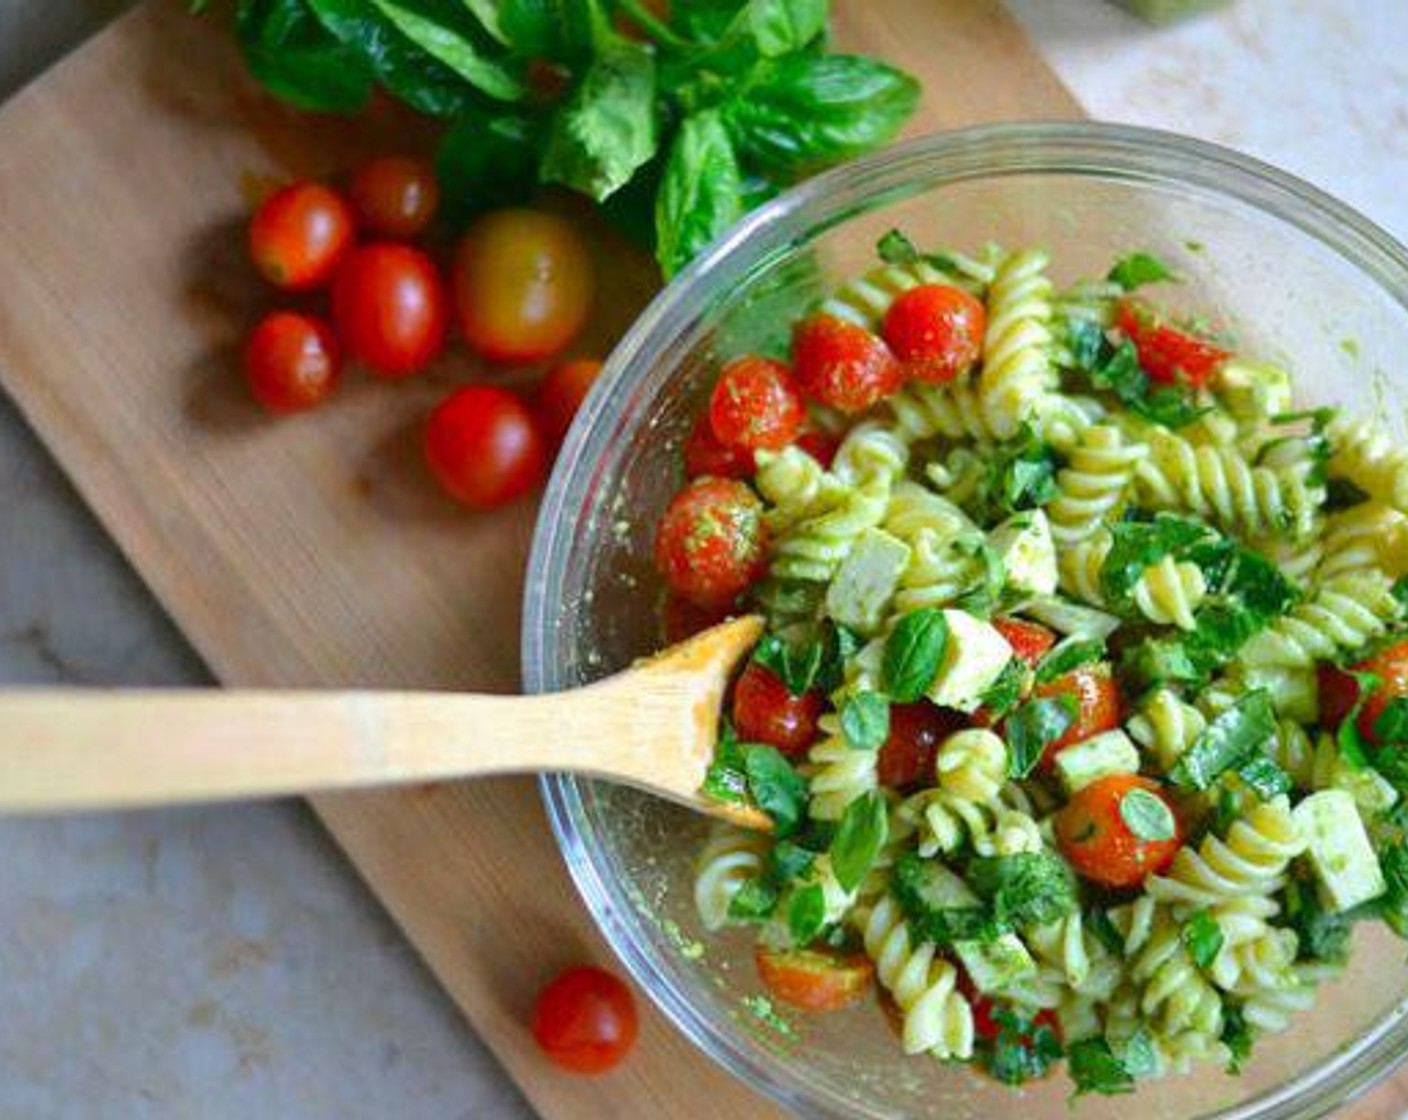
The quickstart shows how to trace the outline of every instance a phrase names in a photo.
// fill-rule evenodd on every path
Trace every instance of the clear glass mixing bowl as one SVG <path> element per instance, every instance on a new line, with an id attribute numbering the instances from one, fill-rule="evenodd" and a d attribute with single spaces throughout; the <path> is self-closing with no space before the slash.
<path id="1" fill-rule="evenodd" d="M 1366 219 L 1293 177 L 1217 147 L 1162 133 L 1093 124 L 1020 124 L 960 131 L 912 142 L 813 179 L 754 213 L 661 293 L 614 352 L 560 456 L 541 514 L 527 584 L 523 640 L 525 684 L 530 691 L 566 689 L 623 666 L 657 644 L 657 582 L 650 563 L 653 525 L 680 479 L 678 446 L 721 358 L 783 343 L 795 312 L 822 289 L 873 265 L 876 238 L 897 225 L 919 245 L 971 249 L 988 240 L 1048 247 L 1060 281 L 1095 274 L 1135 247 L 1155 251 L 1187 278 L 1180 297 L 1236 330 L 1245 350 L 1289 363 L 1306 400 L 1378 411 L 1402 432 L 1397 403 L 1408 395 L 1408 252 Z M 691 899 L 691 865 L 705 829 L 703 820 L 623 788 L 551 776 L 542 783 L 549 813 L 571 872 L 592 914 L 638 983 L 688 1037 L 742 1080 L 806 1115 L 979 1117 L 1017 1108 L 1027 1117 L 1066 1116 L 1068 1085 L 1062 1076 L 1013 1098 L 1012 1091 L 957 1067 L 904 1056 L 876 1003 L 831 1016 L 779 1015 L 761 1000 L 746 933 L 709 938 L 698 926 Z M 1247 1072 L 1238 1079 L 1214 1068 L 1141 1086 L 1136 1100 L 1085 1098 L 1078 1113 L 1100 1118 L 1137 1108 L 1143 1117 L 1305 1117 L 1321 1115 L 1390 1069 L 1408 1049 L 1408 976 L 1404 947 L 1377 929 L 1360 929 L 1352 967 L 1289 1032 L 1262 1040 Z"/>

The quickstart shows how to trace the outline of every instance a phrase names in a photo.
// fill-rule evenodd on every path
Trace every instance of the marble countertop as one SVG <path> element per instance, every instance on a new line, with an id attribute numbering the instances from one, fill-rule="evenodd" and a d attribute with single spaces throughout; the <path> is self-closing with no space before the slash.
<path id="1" fill-rule="evenodd" d="M 0 974 L 7 1026 L 0 1033 L 0 1116 L 403 1116 L 500 1118 L 532 1115 L 522 1098 L 438 990 L 306 810 L 294 802 L 260 806 L 0 823 Z M 1100 0 L 1007 0 L 1091 116 L 1179 130 L 1237 147 L 1301 175 L 1358 207 L 1405 240 L 1408 232 L 1408 11 L 1399 0 L 1241 0 L 1223 12 L 1177 28 L 1155 31 Z M 203 669 L 7 402 L 0 405 L 0 681 L 128 684 L 192 683 L 206 679 Z M 0 0 L 0 97 L 95 22 L 123 5 L 117 0 Z"/>

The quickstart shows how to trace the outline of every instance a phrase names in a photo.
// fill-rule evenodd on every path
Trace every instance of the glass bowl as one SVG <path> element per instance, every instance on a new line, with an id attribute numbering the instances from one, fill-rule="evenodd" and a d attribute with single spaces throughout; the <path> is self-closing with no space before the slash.
<path id="1" fill-rule="evenodd" d="M 1100 273 L 1110 261 L 1136 248 L 1155 251 L 1187 279 L 1179 297 L 1233 331 L 1246 351 L 1289 364 L 1305 400 L 1378 412 L 1402 434 L 1396 403 L 1408 394 L 1408 252 L 1370 222 L 1303 182 L 1234 153 L 1172 134 L 1095 124 L 1013 124 L 946 133 L 897 147 L 808 181 L 749 216 L 660 293 L 617 348 L 558 459 L 540 517 L 527 583 L 523 639 L 525 684 L 530 691 L 567 689 L 618 668 L 659 645 L 651 548 L 654 524 L 680 480 L 678 447 L 720 361 L 747 350 L 780 350 L 797 311 L 834 283 L 874 266 L 876 239 L 895 226 L 921 247 L 1036 244 L 1050 249 L 1059 282 Z M 565 777 L 542 781 L 548 811 L 569 868 L 593 916 L 640 986 L 695 1044 L 745 1082 L 804 1115 L 979 1117 L 1018 1107 L 1029 1117 L 1067 1115 L 1069 1084 L 1063 1076 L 1027 1089 L 1020 1096 L 961 1067 L 905 1056 L 876 1002 L 825 1017 L 788 1014 L 761 997 L 746 933 L 706 936 L 693 913 L 691 868 L 707 822 L 625 788 Z M 1112 1117 L 1134 1105 L 1144 1117 L 1309 1117 L 1323 1114 L 1391 1069 L 1408 1049 L 1408 976 L 1402 943 L 1367 925 L 1359 930 L 1352 966 L 1287 1033 L 1264 1038 L 1240 1078 L 1214 1067 L 1141 1085 L 1136 1100 L 1082 1098 L 1081 1115 Z"/>

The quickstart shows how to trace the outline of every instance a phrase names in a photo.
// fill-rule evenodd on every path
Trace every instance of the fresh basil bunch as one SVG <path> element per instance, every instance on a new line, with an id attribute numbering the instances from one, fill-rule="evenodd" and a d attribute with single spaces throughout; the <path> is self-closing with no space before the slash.
<path id="1" fill-rule="evenodd" d="M 657 17 L 642 0 L 238 0 L 235 25 L 250 72 L 272 92 L 295 105 L 317 111 L 356 112 L 378 85 L 413 109 L 450 122 L 437 158 L 443 194 L 459 211 L 526 198 L 539 183 L 559 183 L 606 204 L 614 217 L 651 240 L 662 269 L 669 277 L 747 210 L 798 178 L 871 149 L 893 138 L 918 103 L 919 86 L 911 76 L 869 57 L 827 54 L 828 0 L 673 0 L 668 18 Z"/>

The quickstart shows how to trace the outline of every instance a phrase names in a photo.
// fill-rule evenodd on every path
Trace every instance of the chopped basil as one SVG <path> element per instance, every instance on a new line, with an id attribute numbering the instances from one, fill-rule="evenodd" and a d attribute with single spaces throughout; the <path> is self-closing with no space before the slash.
<path id="1" fill-rule="evenodd" d="M 1109 271 L 1107 278 L 1127 291 L 1156 282 L 1175 279 L 1175 274 L 1161 259 L 1147 252 L 1137 251 L 1119 260 Z"/>
<path id="2" fill-rule="evenodd" d="M 1001 557 L 985 540 L 977 540 L 970 554 L 981 560 L 983 565 L 983 574 L 979 582 L 954 600 L 954 606 L 980 618 L 989 618 L 999 604 L 1006 579 L 1006 569 Z"/>
<path id="3" fill-rule="evenodd" d="M 1130 1076 L 1136 1079 L 1151 1077 L 1158 1072 L 1158 1057 L 1151 1037 L 1145 1027 L 1139 1026 L 1129 1038 L 1111 1041 L 1111 1049 Z"/>
<path id="4" fill-rule="evenodd" d="M 1000 443 L 988 453 L 987 463 L 972 510 L 980 522 L 997 522 L 1020 511 L 1034 509 L 1047 503 L 1056 495 L 1056 474 L 1059 464 L 1055 451 L 1026 424 L 1017 435 Z"/>
<path id="5" fill-rule="evenodd" d="M 955 272 L 956 268 L 953 260 L 941 254 L 922 253 L 905 234 L 896 228 L 892 228 L 879 239 L 876 245 L 877 254 L 886 264 L 905 265 L 926 262 L 945 272 Z"/>
<path id="6" fill-rule="evenodd" d="M 1297 935 L 1297 958 L 1341 965 L 1347 960 L 1353 923 L 1352 917 L 1325 909 L 1313 884 L 1302 879 L 1292 878 L 1285 889 L 1284 921 Z"/>
<path id="7" fill-rule="evenodd" d="M 1108 952 L 1116 956 L 1123 956 L 1125 942 L 1104 907 L 1097 904 L 1088 909 L 1085 919 L 1085 928 L 1091 932 Z"/>
<path id="8" fill-rule="evenodd" d="M 1063 1050 L 1054 1030 L 1046 1023 L 1025 1017 L 1014 1008 L 997 1007 L 991 1016 L 998 1029 L 997 1037 L 979 1049 L 979 1061 L 996 1080 L 1014 1086 L 1044 1077 L 1054 1063 L 1063 1056 Z"/>
<path id="9" fill-rule="evenodd" d="M 966 878 L 969 886 L 991 906 L 995 927 L 1002 932 L 1033 925 L 1044 925 L 1074 912 L 1078 906 L 1075 883 L 1065 862 L 1053 853 L 1041 851 L 1002 856 L 973 858 L 967 865 Z"/>
<path id="10" fill-rule="evenodd" d="M 1380 863 L 1386 884 L 1386 891 L 1377 901 L 1376 905 L 1379 915 L 1399 937 L 1408 939 L 1408 849 L 1401 844 L 1391 843 L 1383 845 L 1379 852 Z"/>
<path id="11" fill-rule="evenodd" d="M 1160 796 L 1146 789 L 1135 787 L 1127 791 L 1120 800 L 1119 813 L 1122 820 L 1134 836 L 1145 841 L 1162 841 L 1172 839 L 1176 831 L 1175 819 L 1169 806 Z"/>
<path id="12" fill-rule="evenodd" d="M 751 744 L 744 748 L 744 760 L 749 790 L 757 805 L 773 819 L 776 836 L 789 837 L 796 831 L 804 816 L 807 793 L 806 783 L 802 777 L 776 748 L 762 744 Z"/>
<path id="13" fill-rule="evenodd" d="M 1275 735 L 1275 720 L 1270 694 L 1263 688 L 1248 693 L 1210 722 L 1179 759 L 1169 776 L 1182 789 L 1206 790 L 1222 773 L 1239 766 L 1254 756 Z"/>
<path id="14" fill-rule="evenodd" d="M 1244 1063 L 1250 1056 L 1254 1040 L 1252 1027 L 1247 1023 L 1240 1006 L 1228 1004 L 1224 1008 L 1223 1028 L 1221 1040 L 1228 1050 L 1229 1060 L 1226 1068 L 1228 1073 L 1235 1075 L 1240 1074 Z"/>
<path id="15" fill-rule="evenodd" d="M 1077 707 L 1075 700 L 1069 696 L 1035 698 L 1025 703 L 1006 719 L 1005 736 L 1008 748 L 1008 774 L 1015 779 L 1024 779 L 1035 769 L 1048 745 L 1058 740 L 1075 722 Z"/>
<path id="16" fill-rule="evenodd" d="M 1112 544 L 1101 569 L 1100 578 L 1103 592 L 1113 605 L 1127 607 L 1132 604 L 1132 594 L 1144 571 L 1152 564 L 1167 556 L 1182 559 L 1190 546 L 1216 537 L 1205 524 L 1161 512 L 1150 521 L 1122 521 L 1111 526 Z"/>
<path id="17" fill-rule="evenodd" d="M 879 791 L 873 790 L 852 800 L 846 810 L 829 848 L 832 867 L 838 882 L 847 891 L 855 890 L 873 866 L 888 836 L 888 806 Z"/>
<path id="18" fill-rule="evenodd" d="M 1137 351 L 1132 341 L 1124 339 L 1115 347 L 1107 345 L 1090 369 L 1091 383 L 1096 388 L 1110 391 L 1133 413 L 1168 428 L 1178 428 L 1189 425 L 1209 410 L 1197 405 L 1186 390 L 1170 385 L 1151 388 L 1150 378 L 1139 364 Z"/>
<path id="19" fill-rule="evenodd" d="M 731 920 L 747 922 L 761 922 L 771 917 L 779 903 L 780 892 L 776 884 L 766 877 L 756 877 L 745 880 L 729 901 L 728 916 Z"/>
<path id="20" fill-rule="evenodd" d="M 1231 825 L 1241 814 L 1241 806 L 1239 797 L 1231 790 L 1224 786 L 1217 791 L 1217 803 L 1214 808 L 1212 824 L 1212 831 L 1220 835 L 1224 834 Z"/>
<path id="21" fill-rule="evenodd" d="M 781 839 L 773 846 L 769 859 L 767 873 L 773 880 L 782 885 L 806 876 L 815 862 L 816 852 L 791 840 Z"/>
<path id="22" fill-rule="evenodd" d="M 861 692 L 848 700 L 842 709 L 840 717 L 841 728 L 847 743 L 853 749 L 877 751 L 888 738 L 890 727 L 890 708 L 888 700 L 882 695 L 871 692 Z"/>
<path id="23" fill-rule="evenodd" d="M 1398 696 L 1391 699 L 1375 721 L 1374 728 L 1376 740 L 1383 745 L 1400 745 L 1408 743 L 1408 697 Z"/>
<path id="24" fill-rule="evenodd" d="M 897 703 L 910 703 L 921 699 L 937 677 L 948 642 L 948 625 L 941 611 L 933 608 L 924 608 L 905 615 L 895 627 L 886 641 L 883 654 L 882 675 L 888 693 Z"/>
<path id="25" fill-rule="evenodd" d="M 1185 922 L 1180 932 L 1181 939 L 1195 965 L 1201 969 L 1209 969 L 1224 945 L 1224 934 L 1220 925 L 1209 910 L 1203 909 L 1192 914 Z"/>
<path id="26" fill-rule="evenodd" d="M 949 889 L 953 874 L 939 862 L 909 851 L 896 862 L 892 880 L 892 890 L 909 922 L 915 938 L 946 946 L 958 941 L 989 941 L 1007 931 L 996 928 L 988 907 L 968 903 L 956 906 Z"/>
<path id="27" fill-rule="evenodd" d="M 752 659 L 769 670 L 780 679 L 792 696 L 801 696 L 812 688 L 822 664 L 823 649 L 820 641 L 812 640 L 793 647 L 777 636 L 769 634 L 764 636 L 753 651 Z"/>
<path id="28" fill-rule="evenodd" d="M 1035 682 L 1039 684 L 1049 682 L 1083 665 L 1101 661 L 1106 656 L 1106 646 L 1104 640 L 1073 637 L 1064 640 L 1053 648 L 1038 664 L 1035 671 Z"/>
<path id="29" fill-rule="evenodd" d="M 1289 792 L 1293 787 L 1293 782 L 1290 776 L 1273 758 L 1266 754 L 1258 754 L 1237 766 L 1237 772 L 1242 781 L 1255 792 L 1261 800 L 1269 800 Z"/>
<path id="30" fill-rule="evenodd" d="M 1102 328 L 1099 323 L 1084 319 L 1079 319 L 1068 324 L 1066 342 L 1076 368 L 1084 370 L 1094 369 L 1104 348 L 1108 345 Z"/>
<path id="31" fill-rule="evenodd" d="M 721 802 L 739 804 L 746 801 L 748 794 L 744 755 L 730 721 L 724 718 L 721 722 L 712 762 L 707 770 L 702 792 L 713 799 Z"/>
<path id="32" fill-rule="evenodd" d="M 981 696 L 981 705 L 994 720 L 1004 717 L 1018 704 L 1025 690 L 1029 672 L 1021 658 L 1011 657 L 997 678 Z"/>
<path id="33" fill-rule="evenodd" d="M 817 937 L 825 923 L 825 898 L 822 886 L 817 882 L 797 890 L 792 896 L 787 906 L 787 926 L 794 947 L 805 947 Z"/>
<path id="34" fill-rule="evenodd" d="M 1133 1092 L 1135 1078 L 1113 1052 L 1109 1043 L 1103 1038 L 1091 1038 L 1074 1043 L 1067 1052 L 1069 1074 L 1075 1086 L 1075 1097 L 1090 1093 L 1113 1095 Z"/>

